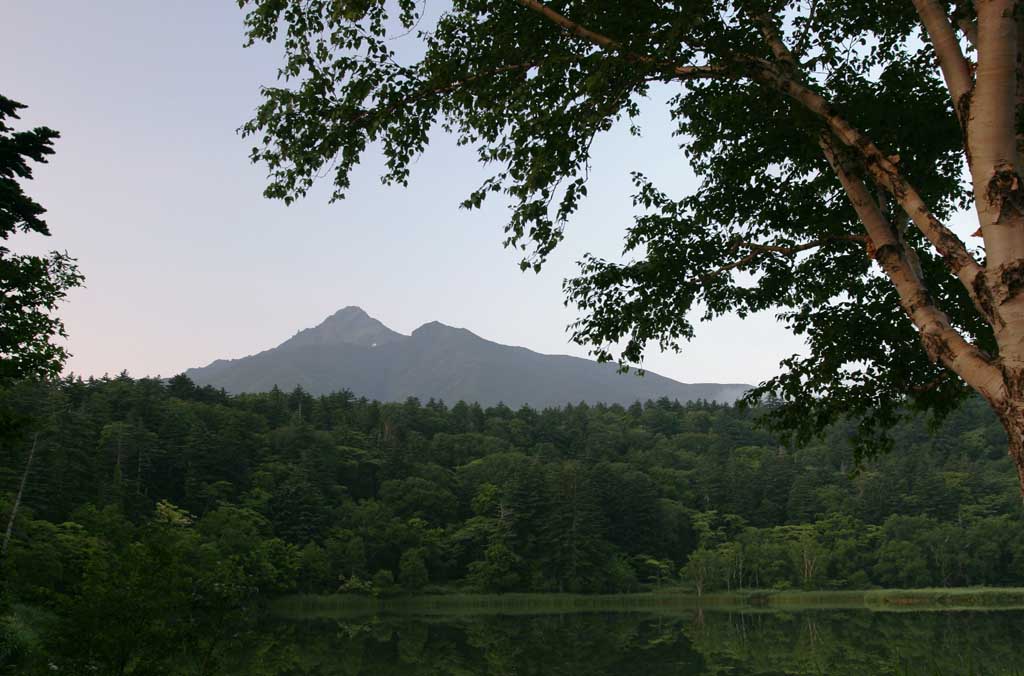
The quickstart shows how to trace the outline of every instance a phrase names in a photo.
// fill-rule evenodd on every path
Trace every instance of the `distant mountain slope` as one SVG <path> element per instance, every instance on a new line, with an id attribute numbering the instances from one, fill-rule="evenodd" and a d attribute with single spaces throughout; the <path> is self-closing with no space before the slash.
<path id="1" fill-rule="evenodd" d="M 701 399 L 731 403 L 751 386 L 743 384 L 684 384 L 647 371 L 645 377 L 618 373 L 615 366 L 569 356 L 543 355 L 521 347 L 506 346 L 483 339 L 469 331 L 434 322 L 419 327 L 409 337 L 395 332 L 357 307 L 345 307 L 315 327 L 301 331 L 276 348 L 236 360 L 218 360 L 205 367 L 190 369 L 186 374 L 196 382 L 221 387 L 233 393 L 266 391 L 276 385 L 285 391 L 299 385 L 315 395 L 347 388 L 360 396 L 387 401 L 400 401 L 413 396 L 425 401 L 433 397 L 451 403 L 462 400 L 491 405 L 502 402 L 514 407 L 526 404 L 539 408 L 583 401 L 626 404 L 665 396 L 682 401 Z"/>

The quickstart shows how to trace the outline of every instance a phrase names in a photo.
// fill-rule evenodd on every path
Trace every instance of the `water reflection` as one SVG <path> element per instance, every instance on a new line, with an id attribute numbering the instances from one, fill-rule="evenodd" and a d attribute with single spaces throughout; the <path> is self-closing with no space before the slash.
<path id="1" fill-rule="evenodd" d="M 704 611 L 682 615 L 596 614 L 414 618 L 404 617 L 267 622 L 221 656 L 218 673 L 274 675 L 312 674 L 377 675 L 393 674 L 586 675 L 750 675 L 813 674 L 848 675 L 1024 674 L 1019 646 L 1024 612 L 949 612 L 877 613 L 866 611 L 828 611 L 737 613 Z"/>

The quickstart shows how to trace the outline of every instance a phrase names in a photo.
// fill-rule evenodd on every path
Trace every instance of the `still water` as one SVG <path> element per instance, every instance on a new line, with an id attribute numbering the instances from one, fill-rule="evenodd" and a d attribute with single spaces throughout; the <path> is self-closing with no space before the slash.
<path id="1" fill-rule="evenodd" d="M 582 613 L 555 615 L 396 617 L 277 620 L 265 623 L 220 657 L 218 671 L 227 674 L 282 675 L 314 674 L 361 675 L 618 675 L 830 675 L 870 676 L 875 674 L 938 675 L 1024 675 L 1024 611 L 876 612 L 865 610 L 831 610 L 739 612 L 693 610 L 674 614 Z"/>

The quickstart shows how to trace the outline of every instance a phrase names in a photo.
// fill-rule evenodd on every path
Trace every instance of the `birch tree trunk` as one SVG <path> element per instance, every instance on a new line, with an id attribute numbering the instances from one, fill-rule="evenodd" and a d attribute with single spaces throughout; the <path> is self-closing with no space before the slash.
<path id="1" fill-rule="evenodd" d="M 976 387 L 988 399 L 999 416 L 1008 435 L 1010 455 L 1014 461 L 1021 487 L 1024 493 L 1024 293 L 1024 213 L 1020 180 L 1021 170 L 1017 128 L 1022 77 L 1018 7 L 1014 0 L 981 0 L 974 3 L 977 14 L 977 63 L 974 85 L 957 101 L 966 133 L 965 151 L 971 176 L 980 231 L 984 240 L 986 256 L 984 275 L 975 285 L 994 331 L 998 347 L 998 357 L 995 361 L 1002 376 L 1002 382 L 995 392 Z"/>

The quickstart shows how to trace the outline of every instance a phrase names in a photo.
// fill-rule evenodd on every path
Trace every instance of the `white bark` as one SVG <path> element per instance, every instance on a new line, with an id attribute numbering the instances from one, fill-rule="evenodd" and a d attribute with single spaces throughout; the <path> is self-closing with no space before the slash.
<path id="1" fill-rule="evenodd" d="M 940 68 L 949 91 L 958 117 L 962 115 L 964 97 L 970 94 L 973 84 L 967 61 L 962 51 L 954 29 L 942 5 L 936 0 L 913 0 L 915 6 L 928 34 L 936 53 Z"/>

